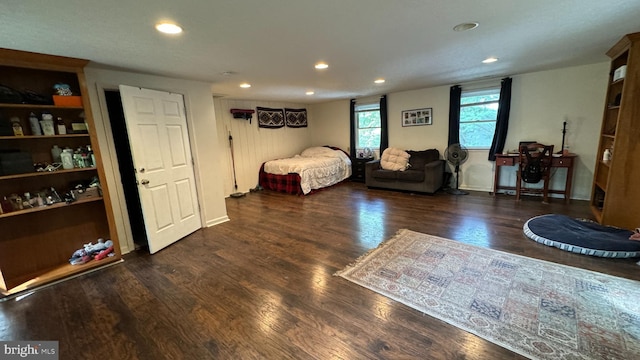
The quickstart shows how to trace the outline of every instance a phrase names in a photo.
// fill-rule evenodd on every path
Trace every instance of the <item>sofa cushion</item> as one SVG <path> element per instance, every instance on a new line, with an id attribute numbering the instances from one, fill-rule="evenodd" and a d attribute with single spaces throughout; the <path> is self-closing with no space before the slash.
<path id="1" fill-rule="evenodd" d="M 408 153 L 401 149 L 391 147 L 384 150 L 380 160 L 381 167 L 385 170 L 402 171 L 407 169 L 410 156 Z"/>
<path id="2" fill-rule="evenodd" d="M 396 180 L 398 175 L 400 172 L 399 171 L 389 170 L 380 169 L 378 170 L 374 170 L 371 174 L 372 177 L 377 179 L 384 180 Z"/>
<path id="3" fill-rule="evenodd" d="M 420 170 L 424 169 L 424 166 L 432 161 L 439 160 L 440 155 L 438 149 L 427 149 L 429 150 L 418 151 L 408 150 L 407 152 L 410 156 L 409 160 L 410 168 L 416 170 Z"/>
<path id="4" fill-rule="evenodd" d="M 425 173 L 424 170 L 412 170 L 410 169 L 402 172 L 398 172 L 397 176 L 397 180 L 401 181 L 410 182 L 420 182 L 424 181 L 425 177 Z"/>

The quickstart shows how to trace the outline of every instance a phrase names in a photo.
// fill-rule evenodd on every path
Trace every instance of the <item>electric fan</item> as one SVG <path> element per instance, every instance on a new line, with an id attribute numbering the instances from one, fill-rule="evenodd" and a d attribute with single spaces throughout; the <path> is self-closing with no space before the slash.
<path id="1" fill-rule="evenodd" d="M 468 158 L 468 152 L 466 148 L 459 144 L 455 143 L 448 146 L 445 150 L 444 157 L 451 165 L 455 167 L 456 181 L 455 189 L 449 189 L 448 192 L 454 195 L 466 195 L 469 193 L 458 189 L 459 169 L 460 165 L 464 163 Z"/>

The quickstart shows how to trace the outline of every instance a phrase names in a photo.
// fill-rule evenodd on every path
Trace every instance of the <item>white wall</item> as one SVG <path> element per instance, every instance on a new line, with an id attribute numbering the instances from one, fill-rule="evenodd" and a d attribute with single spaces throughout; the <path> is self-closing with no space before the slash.
<path id="1" fill-rule="evenodd" d="M 319 104 L 313 104 L 309 106 L 309 110 L 313 117 L 313 122 L 309 124 L 311 131 L 311 141 L 312 145 L 317 146 L 327 145 L 336 146 L 348 152 L 350 151 L 349 147 L 350 141 L 350 116 L 349 112 L 350 104 L 350 100 L 340 100 Z"/>
<path id="2" fill-rule="evenodd" d="M 194 156 L 199 199 L 204 223 L 209 226 L 228 220 L 223 198 L 234 191 L 228 136 L 230 130 L 233 136 L 238 191 L 246 192 L 257 185 L 259 166 L 266 160 L 294 155 L 309 146 L 332 145 L 349 150 L 349 99 L 310 105 L 290 103 L 213 99 L 209 83 L 94 68 L 90 66 L 85 70 L 92 109 L 115 214 L 117 230 L 123 253 L 133 250 L 133 242 L 127 216 L 110 126 L 105 106 L 103 89 L 115 89 L 121 84 L 179 93 L 185 96 L 190 137 Z M 520 140 L 534 140 L 555 145 L 559 149 L 562 138 L 561 129 L 564 119 L 568 122 L 567 144 L 579 157 L 575 171 L 572 198 L 589 199 L 607 79 L 608 63 L 593 64 L 513 76 L 511 116 L 506 148 L 514 149 Z M 388 94 L 389 122 L 389 146 L 416 150 L 436 148 L 443 154 L 447 145 L 449 92 L 449 86 L 436 87 Z M 279 108 L 308 108 L 308 128 L 258 129 L 256 117 L 250 122 L 231 118 L 230 108 L 255 109 L 256 106 Z M 486 151 L 471 151 L 469 160 L 462 167 L 461 188 L 482 191 L 491 191 L 493 187 L 493 163 L 488 161 Z M 431 106 L 433 110 L 433 125 L 401 127 L 400 111 Z M 515 183 L 515 170 L 503 172 L 501 182 Z M 554 175 L 552 188 L 564 182 L 563 169 Z"/>
<path id="3" fill-rule="evenodd" d="M 307 105 L 290 103 L 259 101 L 214 99 L 217 123 L 218 142 L 221 146 L 219 158 L 223 171 L 219 171 L 223 176 L 223 184 L 225 197 L 234 192 L 241 192 L 245 193 L 257 186 L 260 166 L 264 161 L 280 158 L 289 157 L 299 153 L 311 144 L 311 129 L 314 122 Z M 234 108 L 255 110 L 257 106 L 281 109 L 286 108 L 307 108 L 308 128 L 296 128 L 284 127 L 275 129 L 259 128 L 255 112 L 251 122 L 243 119 L 234 119 L 229 110 Z M 229 131 L 232 134 L 237 188 L 237 191 L 234 185 L 231 157 L 231 148 L 229 142 Z"/>
<path id="4" fill-rule="evenodd" d="M 110 124 L 104 97 L 104 89 L 117 89 L 120 84 L 178 93 L 184 95 L 192 152 L 195 164 L 196 183 L 203 224 L 208 227 L 228 220 L 223 190 L 223 177 L 219 176 L 222 164 L 220 154 L 222 147 L 219 140 L 213 101 L 211 93 L 211 85 L 208 83 L 94 68 L 90 65 L 85 70 L 86 79 L 101 152 L 115 217 L 117 231 L 123 254 L 133 250 L 133 241 L 124 198 Z"/>
<path id="5" fill-rule="evenodd" d="M 506 142 L 506 149 L 516 149 L 520 140 L 532 140 L 555 145 L 559 151 L 562 140 L 562 122 L 566 119 L 568 126 L 566 141 L 570 147 L 570 151 L 579 155 L 574 174 L 572 199 L 589 199 L 597 149 L 597 140 L 601 122 L 609 63 L 594 64 L 512 76 L 513 80 L 509 130 Z M 436 147 L 443 155 L 448 139 L 449 86 L 436 87 L 388 94 L 389 124 L 389 146 L 418 150 Z M 311 108 L 314 119 L 314 130 L 312 136 L 312 144 L 331 143 L 346 149 L 349 145 L 349 99 L 321 104 L 315 104 Z M 472 150 L 468 161 L 462 166 L 460 188 L 481 191 L 493 191 L 494 163 L 487 160 L 488 151 Z M 433 108 L 433 125 L 401 127 L 400 111 L 426 107 Z M 564 182 L 564 170 L 556 170 L 552 180 L 552 188 L 560 188 Z M 515 184 L 515 167 L 512 172 L 504 168 L 500 182 Z"/>
<path id="6" fill-rule="evenodd" d="M 553 144 L 559 152 L 562 141 L 562 121 L 567 121 L 567 132 L 565 142 L 571 152 L 579 154 L 574 172 L 574 183 L 572 191 L 572 198 L 585 200 L 590 199 L 592 182 L 597 153 L 598 135 L 601 127 L 609 68 L 609 62 L 520 75 L 513 78 L 511 120 L 506 145 L 508 149 L 516 149 L 519 140 L 534 140 L 547 144 Z M 552 179 L 552 188 L 558 188 L 564 181 L 564 176 L 559 169 Z M 515 182 L 515 169 L 512 173 Z"/>

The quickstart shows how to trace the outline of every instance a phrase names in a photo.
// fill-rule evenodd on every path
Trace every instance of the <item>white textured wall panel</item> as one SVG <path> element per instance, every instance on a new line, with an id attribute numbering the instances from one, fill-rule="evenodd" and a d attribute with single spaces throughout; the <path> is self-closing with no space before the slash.
<path id="1" fill-rule="evenodd" d="M 307 147 L 311 146 L 311 135 L 310 126 L 313 121 L 308 105 L 290 103 L 240 100 L 214 99 L 214 105 L 216 113 L 218 141 L 226 152 L 225 156 L 221 156 L 223 166 L 220 170 L 220 176 L 224 176 L 224 190 L 226 196 L 234 192 L 247 192 L 258 184 L 258 175 L 261 164 L 268 160 L 292 156 L 299 153 Z M 294 128 L 284 127 L 276 129 L 259 128 L 256 115 L 254 112 L 251 122 L 243 119 L 234 119 L 229 110 L 233 108 L 256 110 L 256 106 L 281 109 L 286 108 L 307 108 L 307 112 L 309 127 L 303 128 Z M 229 133 L 231 133 L 233 140 L 236 176 L 238 189 L 234 188 L 233 172 L 229 142 Z"/>

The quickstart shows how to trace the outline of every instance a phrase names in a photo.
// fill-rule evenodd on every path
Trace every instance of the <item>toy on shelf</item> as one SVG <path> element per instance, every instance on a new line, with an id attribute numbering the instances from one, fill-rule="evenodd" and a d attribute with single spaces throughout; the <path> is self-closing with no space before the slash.
<path id="1" fill-rule="evenodd" d="M 98 260 L 103 259 L 113 253 L 114 248 L 113 245 L 113 241 L 109 240 L 104 241 L 101 237 L 96 244 L 91 243 L 84 244 L 83 248 L 79 249 L 74 252 L 69 260 L 69 262 L 73 265 L 85 264 L 86 263 L 93 259 Z"/>

